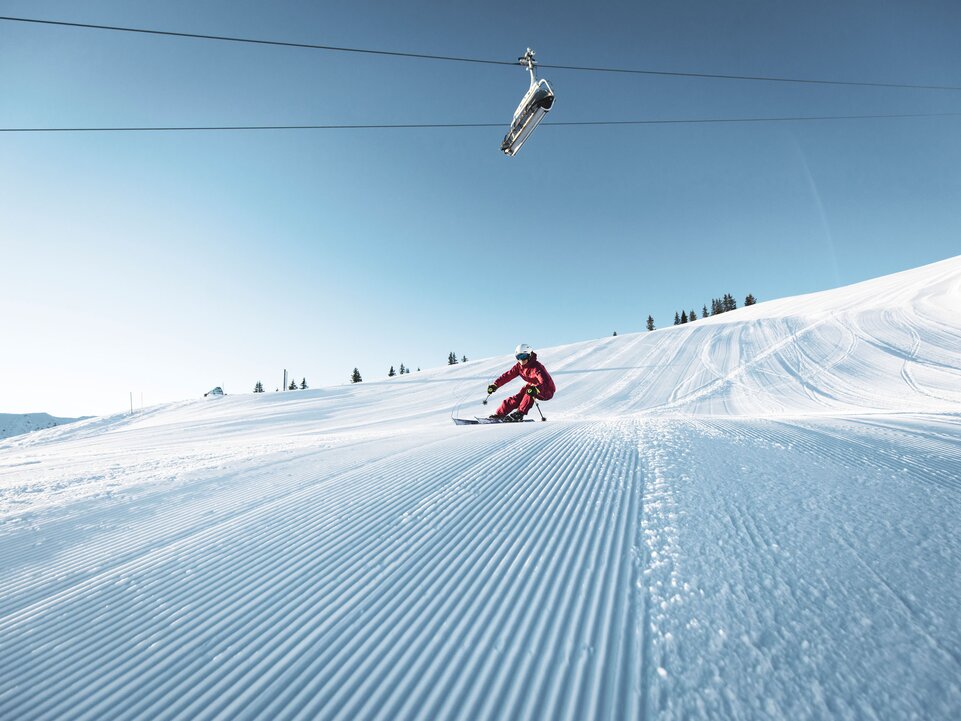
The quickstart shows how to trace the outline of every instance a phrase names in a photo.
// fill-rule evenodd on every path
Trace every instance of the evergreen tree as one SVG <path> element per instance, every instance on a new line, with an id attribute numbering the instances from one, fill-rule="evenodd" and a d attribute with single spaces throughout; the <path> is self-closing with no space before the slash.
<path id="1" fill-rule="evenodd" d="M 306 378 L 304 377 L 301 382 L 300 387 L 300 389 L 307 389 L 308 387 L 307 383 L 306 382 Z"/>
<path id="2" fill-rule="evenodd" d="M 646 326 L 648 331 L 652 331 L 655 329 L 655 325 L 653 317 L 650 314 L 647 319 L 647 326 Z"/>
<path id="3" fill-rule="evenodd" d="M 702 312 L 701 317 L 703 318 L 707 318 L 709 314 L 707 308 L 706 303 L 702 308 Z"/>
<path id="4" fill-rule="evenodd" d="M 723 312 L 721 302 L 717 299 L 712 299 L 712 306 L 711 315 L 714 316 L 719 314 Z"/>
<path id="5" fill-rule="evenodd" d="M 693 322 L 693 321 L 697 320 L 697 316 L 695 310 L 692 309 L 689 314 L 689 321 Z"/>
<path id="6" fill-rule="evenodd" d="M 254 392 L 255 393 L 263 393 L 264 389 L 262 383 L 258 380 L 255 385 Z"/>
<path id="7" fill-rule="evenodd" d="M 297 389 L 297 385 L 295 380 L 291 379 L 290 383 L 288 387 L 288 390 L 295 390 Z"/>
<path id="8" fill-rule="evenodd" d="M 351 376 L 351 383 L 358 383 L 362 382 L 362 378 L 358 368 L 355 367 Z"/>
<path id="9" fill-rule="evenodd" d="M 757 301 L 753 294 L 748 294 L 745 299 L 744 304 L 746 306 L 754 305 Z"/>
<path id="10" fill-rule="evenodd" d="M 724 312 L 730 311 L 736 309 L 736 302 L 732 294 L 725 294 L 723 303 L 724 307 L 723 308 Z"/>
<path id="11" fill-rule="evenodd" d="M 616 329 L 613 333 L 613 337 L 616 337 L 617 336 L 617 332 Z"/>
<path id="12" fill-rule="evenodd" d="M 393 377 L 397 375 L 393 366 L 390 366 L 389 372 L 388 373 L 388 377 Z"/>
<path id="13" fill-rule="evenodd" d="M 465 354 L 461 359 L 461 362 L 464 363 L 468 362 L 468 359 Z"/>
<path id="14" fill-rule="evenodd" d="M 682 311 L 680 318 L 680 323 L 683 324 L 687 324 L 688 322 L 688 317 L 686 311 Z"/>
<path id="15" fill-rule="evenodd" d="M 399 374 L 402 375 L 406 373 L 407 371 L 403 363 L 401 363 L 400 366 L 399 370 Z"/>
<path id="16" fill-rule="evenodd" d="M 454 352 L 450 352 L 448 358 L 448 365 L 453 365 L 458 363 L 458 361 L 455 353 Z"/>
<path id="17" fill-rule="evenodd" d="M 680 317 L 676 311 L 675 313 L 674 324 L 675 326 L 680 324 Z"/>

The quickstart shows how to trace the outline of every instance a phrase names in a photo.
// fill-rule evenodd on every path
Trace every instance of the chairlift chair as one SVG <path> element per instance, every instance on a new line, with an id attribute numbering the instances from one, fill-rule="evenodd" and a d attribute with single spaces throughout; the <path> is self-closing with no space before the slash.
<path id="1" fill-rule="evenodd" d="M 546 79 L 537 80 L 534 68 L 535 64 L 533 51 L 529 47 L 524 56 L 518 58 L 519 63 L 527 68 L 530 74 L 531 82 L 530 86 L 517 108 L 514 114 L 511 126 L 501 145 L 501 149 L 507 156 L 514 156 L 519 150 L 537 126 L 551 109 L 554 101 L 554 93 Z"/>

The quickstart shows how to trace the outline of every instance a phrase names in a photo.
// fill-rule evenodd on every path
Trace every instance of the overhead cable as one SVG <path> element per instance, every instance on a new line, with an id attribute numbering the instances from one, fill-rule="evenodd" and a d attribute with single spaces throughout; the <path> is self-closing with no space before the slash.
<path id="1" fill-rule="evenodd" d="M 109 31 L 240 43 L 376 55 L 480 64 L 515 66 L 518 62 L 477 58 L 335 46 L 219 35 L 166 31 L 150 29 L 5 16 L 0 16 L 0 21 L 17 22 Z M 537 64 L 540 68 L 589 72 L 713 79 L 804 84 L 955 91 L 961 90 L 961 86 L 907 83 L 893 83 L 862 81 L 850 81 L 756 75 L 745 75 L 657 70 L 548 64 Z"/>
<path id="2" fill-rule="evenodd" d="M 0 21 L 20 22 L 131 33 L 231 42 L 285 47 L 377 55 L 460 62 L 516 66 L 517 62 L 489 60 L 461 57 L 391 51 L 344 47 L 325 45 L 205 34 L 190 33 L 104 25 L 0 16 Z"/>
<path id="3" fill-rule="evenodd" d="M 475 128 L 503 127 L 504 123 L 411 123 L 407 124 L 350 124 L 296 125 L 231 125 L 209 126 L 150 126 L 76 127 L 24 127 L 0 128 L 0 133 L 134 132 L 245 131 L 330 130 L 410 129 Z M 844 120 L 961 117 L 961 112 L 953 113 L 941 113 L 866 114 L 856 115 L 721 118 L 696 118 L 629 120 L 544 122 L 540 127 L 583 126 L 623 126 L 640 125 L 749 123 L 827 121 Z"/>

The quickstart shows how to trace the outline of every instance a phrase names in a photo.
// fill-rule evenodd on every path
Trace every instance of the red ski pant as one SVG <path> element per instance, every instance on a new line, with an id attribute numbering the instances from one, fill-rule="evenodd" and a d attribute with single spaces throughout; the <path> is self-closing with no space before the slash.
<path id="1" fill-rule="evenodd" d="M 506 415 L 515 409 L 526 415 L 536 400 L 541 400 L 545 401 L 549 400 L 553 397 L 553 393 L 548 392 L 534 396 L 528 395 L 527 390 L 533 386 L 527 384 L 518 393 L 505 399 L 497 410 L 497 415 L 503 416 Z"/>

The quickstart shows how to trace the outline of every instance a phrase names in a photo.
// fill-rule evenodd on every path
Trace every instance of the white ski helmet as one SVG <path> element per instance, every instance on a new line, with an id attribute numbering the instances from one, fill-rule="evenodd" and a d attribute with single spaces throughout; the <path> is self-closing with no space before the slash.
<path id="1" fill-rule="evenodd" d="M 520 343 L 515 349 L 515 358 L 518 360 L 527 360 L 534 351 L 534 350 L 530 345 L 525 343 Z"/>

